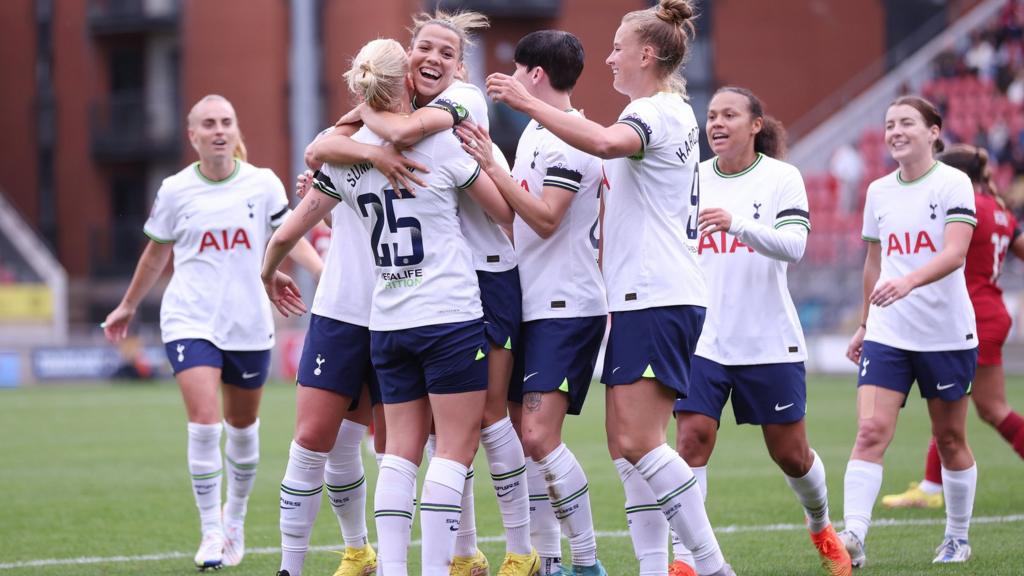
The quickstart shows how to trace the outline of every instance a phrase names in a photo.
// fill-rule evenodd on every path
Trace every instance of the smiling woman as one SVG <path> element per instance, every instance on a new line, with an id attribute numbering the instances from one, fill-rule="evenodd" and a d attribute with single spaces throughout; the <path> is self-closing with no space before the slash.
<path id="1" fill-rule="evenodd" d="M 964 563 L 971 555 L 968 534 L 977 480 L 977 468 L 966 438 L 966 411 L 978 357 L 975 317 L 966 286 L 964 263 L 976 221 L 974 188 L 967 174 L 935 160 L 934 153 L 943 150 L 941 138 L 942 119 L 934 105 L 918 96 L 904 96 L 894 101 L 885 113 L 885 141 L 899 169 L 871 183 L 867 192 L 862 236 L 869 246 L 864 267 L 862 324 L 851 340 L 846 356 L 860 366 L 858 381 L 858 433 L 845 476 L 844 509 L 846 529 L 840 534 L 856 567 L 865 563 L 864 544 L 882 478 L 882 459 L 894 434 L 898 415 L 915 380 L 927 404 L 941 464 L 947 516 L 945 536 L 934 563 Z"/>
<path id="2" fill-rule="evenodd" d="M 708 492 L 707 465 L 713 451 L 726 401 L 731 396 L 736 422 L 761 426 L 766 446 L 804 510 L 812 540 L 828 573 L 837 576 L 850 576 L 851 561 L 830 523 L 824 464 L 809 446 L 805 424 L 807 397 L 804 361 L 807 353 L 801 326 L 787 287 L 787 265 L 801 259 L 811 227 L 804 183 L 797 168 L 782 161 L 784 133 L 781 123 L 765 114 L 761 99 L 743 87 L 724 87 L 716 92 L 708 106 L 706 132 L 716 156 L 700 164 L 701 203 L 698 261 L 708 283 L 709 306 L 691 372 L 691 395 L 676 402 L 677 449 L 699 477 L 703 494 Z M 676 564 L 687 555 L 677 545 Z M 755 316 L 772 319 L 758 324 L 749 321 Z M 744 286 L 744 290 L 730 290 L 728 286 Z"/>
<path id="3" fill-rule="evenodd" d="M 188 465 L 201 522 L 202 540 L 194 561 L 201 568 L 240 564 L 244 553 L 244 518 L 259 459 L 258 412 L 263 383 L 267 380 L 274 330 L 271 310 L 258 276 L 264 248 L 272 230 L 284 221 L 290 209 L 282 184 L 272 171 L 248 165 L 234 108 L 224 96 L 210 95 L 199 100 L 188 113 L 188 137 L 200 160 L 163 181 L 143 231 L 150 239 L 123 300 L 103 323 L 107 338 L 115 343 L 124 339 L 139 302 L 154 285 L 173 255 L 175 270 L 161 303 L 161 335 L 185 404 L 188 421 Z M 222 457 L 220 444 L 221 430 L 227 429 L 227 503 L 221 508 Z M 322 264 L 307 241 L 295 258 L 317 275 Z M 224 409 L 219 408 L 218 391 L 223 393 Z"/>
<path id="4" fill-rule="evenodd" d="M 666 518 L 694 555 L 698 574 L 732 574 L 712 530 L 691 468 L 665 441 L 675 399 L 688 395 L 691 358 L 704 320 L 707 297 L 704 279 L 688 246 L 697 239 L 697 212 L 700 200 L 696 145 L 700 130 L 691 106 L 685 101 L 685 85 L 681 72 L 694 30 L 695 10 L 689 0 L 661 0 L 653 8 L 626 13 L 614 35 L 612 51 L 606 60 L 612 71 L 614 90 L 631 98 L 615 124 L 605 127 L 581 117 L 570 115 L 530 94 L 520 82 L 505 74 L 492 74 L 487 81 L 489 95 L 526 114 L 570 146 L 607 160 L 604 165 L 607 177 L 601 251 L 611 322 L 602 380 L 607 385 L 609 449 L 613 458 L 622 457 L 621 477 L 634 477 L 635 496 L 648 509 L 670 511 Z"/>

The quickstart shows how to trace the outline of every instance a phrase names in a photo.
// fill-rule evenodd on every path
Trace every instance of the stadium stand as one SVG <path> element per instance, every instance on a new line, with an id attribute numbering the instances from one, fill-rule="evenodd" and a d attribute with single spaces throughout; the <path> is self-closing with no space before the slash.
<path id="1" fill-rule="evenodd" d="M 996 162 L 995 182 L 1018 214 L 1024 213 L 1024 17 L 1024 1 L 1010 0 L 1003 2 L 988 2 L 975 12 L 982 17 L 976 23 L 965 17 L 963 25 L 972 27 L 969 34 L 952 34 L 947 38 L 940 37 L 918 71 L 898 68 L 878 83 L 882 95 L 867 94 L 879 103 L 866 108 L 872 112 L 846 125 L 856 126 L 847 142 L 833 138 L 831 149 L 820 152 L 817 162 L 801 162 L 796 147 L 793 160 L 803 169 L 815 229 L 803 263 L 794 270 L 793 289 L 807 333 L 843 331 L 860 307 L 859 279 L 864 250 L 860 237 L 864 196 L 868 183 L 896 169 L 886 147 L 880 119 L 884 103 L 901 93 L 918 92 L 939 105 L 945 121 L 943 137 L 947 143 L 964 142 L 985 147 Z M 1011 261 L 1004 272 L 1004 283 L 1020 289 L 1022 267 L 1019 262 Z M 886 82 L 896 88 L 886 94 Z M 853 181 L 843 181 L 853 175 Z"/>

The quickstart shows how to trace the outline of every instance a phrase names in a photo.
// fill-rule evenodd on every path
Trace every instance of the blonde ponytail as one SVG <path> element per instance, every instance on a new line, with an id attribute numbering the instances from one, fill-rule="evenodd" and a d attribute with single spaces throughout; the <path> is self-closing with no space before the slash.
<path id="1" fill-rule="evenodd" d="M 353 59 L 351 69 L 344 74 L 350 90 L 365 101 L 374 110 L 390 110 L 401 99 L 408 66 L 408 57 L 400 43 L 390 39 L 377 39 L 366 44 Z"/>

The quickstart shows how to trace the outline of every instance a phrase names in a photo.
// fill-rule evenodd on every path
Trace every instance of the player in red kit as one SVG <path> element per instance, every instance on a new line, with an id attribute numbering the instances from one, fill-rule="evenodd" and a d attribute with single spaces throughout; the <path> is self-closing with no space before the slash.
<path id="1" fill-rule="evenodd" d="M 940 161 L 968 174 L 975 187 L 976 214 L 978 222 L 968 249 L 965 272 L 967 286 L 976 317 L 979 346 L 978 365 L 971 396 L 980 418 L 998 430 L 1019 456 L 1024 457 L 1024 419 L 1007 404 L 1005 392 L 1005 378 L 1002 362 L 1002 349 L 1011 325 L 1011 319 L 1002 299 L 1002 290 L 997 283 L 1007 252 L 1012 250 L 1018 258 L 1024 258 L 1024 240 L 1015 217 L 998 196 L 991 182 L 991 171 L 986 150 L 967 145 L 954 145 L 939 157 Z M 941 468 L 934 437 L 929 445 L 924 481 L 912 484 L 906 492 L 883 497 L 883 505 L 890 508 L 919 507 L 937 508 L 943 505 Z"/>

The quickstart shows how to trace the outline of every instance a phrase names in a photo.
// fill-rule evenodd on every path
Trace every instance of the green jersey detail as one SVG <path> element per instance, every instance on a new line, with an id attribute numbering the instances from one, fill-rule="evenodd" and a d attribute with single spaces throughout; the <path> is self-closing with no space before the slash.
<path id="1" fill-rule="evenodd" d="M 642 375 L 643 378 L 656 378 L 653 369 L 651 365 L 648 365 Z"/>

